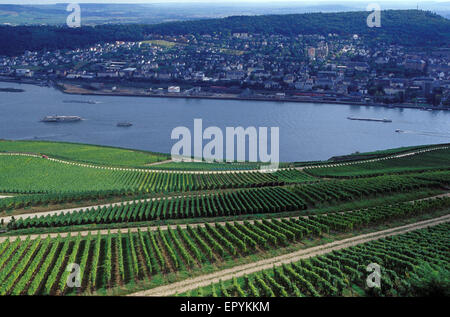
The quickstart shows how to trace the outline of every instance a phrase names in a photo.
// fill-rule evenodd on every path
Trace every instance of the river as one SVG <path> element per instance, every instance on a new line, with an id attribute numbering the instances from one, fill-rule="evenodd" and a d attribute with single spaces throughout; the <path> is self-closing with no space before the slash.
<path id="1" fill-rule="evenodd" d="M 225 131 L 225 127 L 279 127 L 280 135 L 280 161 L 303 161 L 327 159 L 332 156 L 352 153 L 356 151 L 363 152 L 405 146 L 450 142 L 450 111 L 424 111 L 420 110 L 346 105 L 223 100 L 98 96 L 86 96 L 68 95 L 52 88 L 10 83 L 0 82 L 0 88 L 20 88 L 26 91 L 21 93 L 0 92 L 0 139 L 66 141 L 115 146 L 169 153 L 176 140 L 171 140 L 171 132 L 176 127 L 185 126 L 193 130 L 193 119 L 198 118 L 203 120 L 203 127 L 216 126 Z M 44 116 L 55 115 L 76 115 L 85 118 L 82 122 L 53 124 L 39 122 Z M 348 116 L 392 119 L 392 123 L 357 121 L 347 120 Z M 65 103 L 64 100 L 96 100 L 99 104 L 77 103 Z M 130 121 L 134 126 L 127 128 L 120 128 L 115 125 L 121 121 Z M 396 133 L 397 128 L 404 132 Z"/>

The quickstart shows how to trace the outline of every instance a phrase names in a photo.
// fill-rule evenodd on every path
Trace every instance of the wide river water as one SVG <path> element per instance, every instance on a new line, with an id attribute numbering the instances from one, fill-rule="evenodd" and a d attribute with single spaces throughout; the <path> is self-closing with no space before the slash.
<path id="1" fill-rule="evenodd" d="M 0 138 L 20 140 L 47 140 L 77 142 L 115 146 L 169 153 L 176 140 L 171 139 L 172 128 L 184 125 L 193 131 L 193 119 L 198 118 L 203 119 L 203 127 L 216 126 L 225 131 L 225 127 L 279 127 L 280 135 L 280 161 L 300 161 L 328 159 L 332 156 L 391 148 L 404 146 L 450 142 L 450 112 L 344 105 L 224 100 L 213 100 L 102 96 L 88 96 L 68 95 L 51 88 L 0 82 L 0 88 L 22 88 L 26 92 L 20 93 L 0 92 Z M 82 122 L 53 124 L 39 122 L 44 116 L 55 115 L 76 115 L 85 118 Z M 392 123 L 357 121 L 347 120 L 348 116 L 392 119 Z M 75 103 L 65 103 L 64 100 L 96 100 L 99 104 Z M 115 125 L 121 121 L 130 121 L 134 126 L 127 128 L 120 128 Z M 394 132 L 398 129 L 405 132 L 400 133 Z"/>

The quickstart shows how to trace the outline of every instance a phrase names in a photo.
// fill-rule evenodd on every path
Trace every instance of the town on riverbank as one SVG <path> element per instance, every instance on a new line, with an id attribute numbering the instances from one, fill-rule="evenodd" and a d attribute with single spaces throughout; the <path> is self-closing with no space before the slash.
<path id="1" fill-rule="evenodd" d="M 22 55 L 0 56 L 0 80 L 35 83 L 45 85 L 51 83 L 66 93 L 75 94 L 133 96 L 187 98 L 200 98 L 310 102 L 416 108 L 427 110 L 448 110 L 450 106 L 450 48 L 427 44 L 420 47 L 393 41 L 374 41 L 366 34 L 281 34 L 246 32 L 193 33 L 169 35 L 162 31 L 145 34 L 140 41 L 116 41 L 100 42 L 83 47 L 35 51 L 25 51 Z"/>

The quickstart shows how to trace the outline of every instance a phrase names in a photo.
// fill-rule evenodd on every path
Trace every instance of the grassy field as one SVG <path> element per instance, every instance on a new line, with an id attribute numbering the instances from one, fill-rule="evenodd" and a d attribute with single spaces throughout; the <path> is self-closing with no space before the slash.
<path id="1" fill-rule="evenodd" d="M 150 44 L 158 46 L 166 47 L 167 48 L 171 48 L 175 46 L 176 45 L 180 45 L 180 43 L 177 43 L 164 40 L 146 40 L 148 41 L 143 41 L 139 43 L 146 44 Z"/>
<path id="2" fill-rule="evenodd" d="M 428 145 L 423 145 L 421 146 L 416 146 L 402 147 L 391 149 L 380 150 L 376 151 L 359 153 L 354 153 L 350 155 L 352 156 L 356 156 L 375 155 L 390 155 L 410 151 L 421 149 L 429 147 Z"/>
<path id="3" fill-rule="evenodd" d="M 234 170 L 248 170 L 259 169 L 262 164 L 256 163 L 220 163 L 216 162 L 212 163 L 202 162 L 168 162 L 152 166 L 152 169 L 175 170 L 201 171 L 211 171 Z"/>
<path id="4" fill-rule="evenodd" d="M 0 191 L 11 193 L 38 193 L 61 192 L 72 192 L 102 190 L 108 190 L 134 187 L 128 181 L 127 173 L 120 171 L 102 170 L 96 169 L 57 163 L 40 158 L 28 157 L 0 156 L 0 173 L 2 180 L 0 183 Z"/>
<path id="5" fill-rule="evenodd" d="M 123 190 L 136 193 L 179 192 L 202 190 L 211 190 L 218 189 L 275 186 L 293 182 L 300 183 L 313 181 L 316 179 L 298 170 L 283 171 L 272 173 L 249 172 L 230 174 L 195 174 L 179 172 L 172 173 L 130 170 L 113 170 L 106 168 L 95 168 L 57 162 L 42 158 L 23 156 L 0 155 L 0 174 L 2 178 L 0 185 L 0 192 L 7 193 L 20 193 L 24 194 L 37 193 L 76 193 L 88 191 Z"/>
<path id="6" fill-rule="evenodd" d="M 109 166 L 130 167 L 135 167 L 157 169 L 201 171 L 214 170 L 244 170 L 259 169 L 262 164 L 258 163 L 243 162 L 219 163 L 195 162 L 170 162 L 149 166 L 154 163 L 170 160 L 170 154 L 156 153 L 145 151 L 93 145 L 85 144 L 61 142 L 39 141 L 22 141 L 0 140 L 0 152 L 14 152 L 44 154 L 53 157 L 75 161 Z"/>

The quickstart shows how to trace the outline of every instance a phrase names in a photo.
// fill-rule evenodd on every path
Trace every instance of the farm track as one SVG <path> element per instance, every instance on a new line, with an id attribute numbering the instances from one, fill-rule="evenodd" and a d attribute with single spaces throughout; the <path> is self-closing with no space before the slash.
<path id="1" fill-rule="evenodd" d="M 101 166 L 99 165 L 85 164 L 57 159 L 52 158 L 48 158 L 48 160 L 65 164 L 90 168 L 112 170 L 146 172 L 150 172 L 154 171 L 158 172 L 177 173 L 209 174 L 230 173 L 258 172 L 258 170 L 219 171 L 196 171 L 192 172 L 186 171 L 166 171 L 162 170 L 140 169 L 121 168 Z M 106 207 L 113 207 L 121 204 L 122 203 L 147 202 L 162 199 L 160 198 L 150 198 L 147 199 L 131 201 L 127 201 L 115 203 L 67 209 L 34 213 L 28 213 L 14 216 L 15 219 L 23 219 L 37 215 L 42 216 L 52 215 L 66 213 L 70 213 L 81 210 L 86 210 L 91 208 Z M 430 148 L 418 151 L 410 152 L 392 156 L 369 160 L 351 162 L 336 164 L 327 164 L 315 166 L 303 167 L 297 167 L 296 170 L 301 170 L 324 167 L 328 167 L 341 166 L 364 163 L 405 157 L 435 150 L 450 148 L 450 146 L 442 146 L 440 147 Z M 41 158 L 41 155 L 28 153 L 10 153 L 0 152 L 0 156 L 24 156 L 28 157 Z M 11 222 L 12 216 L 7 216 L 5 217 L 0 217 L 5 223 Z M 185 197 L 189 195 L 178 195 L 174 198 Z M 0 196 L 0 199 L 10 197 L 12 196 Z M 288 170 L 291 168 L 283 168 L 282 170 Z"/>
<path id="2" fill-rule="evenodd" d="M 151 163 L 149 164 L 144 165 L 146 166 L 155 166 L 164 164 L 173 162 L 173 160 L 171 159 L 167 160 L 158 162 Z"/>
<path id="3" fill-rule="evenodd" d="M 64 214 L 71 213 L 79 211 L 84 211 L 88 210 L 92 208 L 97 209 L 95 208 L 112 207 L 119 206 L 122 204 L 141 203 L 153 201 L 157 201 L 163 199 L 169 199 L 178 198 L 189 197 L 193 195 L 192 193 L 185 193 L 185 194 L 173 196 L 158 197 L 145 199 L 135 200 L 120 201 L 115 203 L 111 203 L 98 205 L 94 205 L 79 207 L 64 209 L 46 211 L 38 212 L 25 213 L 17 215 L 0 217 L 0 220 L 3 220 L 5 224 L 9 223 L 13 216 L 16 220 L 21 219 L 25 219 L 31 217 L 38 216 L 42 216 Z M 209 195 L 207 194 L 193 194 L 199 197 Z M 0 199 L 9 197 L 13 196 L 0 196 Z"/>
<path id="4" fill-rule="evenodd" d="M 54 162 L 75 166 L 98 169 L 120 171 L 136 172 L 149 173 L 153 172 L 158 173 L 166 173 L 195 174 L 226 174 L 249 173 L 255 173 L 262 171 L 257 169 L 245 170 L 235 170 L 213 171 L 197 171 L 175 170 L 144 169 L 114 167 L 82 163 L 74 161 L 65 160 L 48 157 L 47 160 Z M 419 154 L 436 150 L 446 149 L 450 148 L 450 146 L 440 146 L 436 147 L 399 154 L 387 156 L 380 158 L 365 160 L 343 163 L 327 164 L 312 166 L 296 167 L 297 170 L 303 170 L 330 167 L 344 166 L 357 164 L 374 162 L 405 157 Z M 38 158 L 42 158 L 42 156 L 37 154 L 14 152 L 1 152 L 0 155 L 7 156 L 22 156 Z M 273 172 L 279 170 L 288 170 L 292 168 L 280 168 L 276 170 L 264 170 L 264 172 Z"/>
<path id="5" fill-rule="evenodd" d="M 123 228 L 111 229 L 89 230 L 66 232 L 49 233 L 37 234 L 28 234 L 13 236 L 6 236 L 0 237 L 0 244 L 8 238 L 12 241 L 18 238 L 23 240 L 29 237 L 33 239 L 39 238 L 44 239 L 48 236 L 55 238 L 59 235 L 62 237 L 67 237 L 69 233 L 73 236 L 73 235 L 82 234 L 80 236 L 97 235 L 99 231 L 101 235 L 114 234 L 118 233 L 119 231 L 123 234 L 127 234 L 129 229 L 132 232 L 138 232 L 138 229 L 143 232 L 152 231 L 157 231 L 159 227 L 162 230 L 172 229 L 176 229 L 178 225 L 183 229 L 187 229 L 187 224 L 179 224 L 175 225 L 169 225 L 155 226 L 139 227 Z M 425 198 L 411 201 L 409 203 L 443 197 L 450 197 L 450 193 L 446 193 L 439 195 Z M 271 217 L 271 219 L 275 219 L 279 220 L 284 219 L 293 219 L 308 218 L 308 216 L 303 216 Z M 225 225 L 227 223 L 236 223 L 243 224 L 245 220 L 238 220 L 234 221 L 233 220 L 229 221 L 211 222 L 213 223 L 217 223 L 221 225 Z M 199 227 L 205 227 L 205 223 L 200 222 L 190 224 L 188 225 L 194 228 Z M 252 224 L 261 219 L 248 219 L 247 221 Z M 339 212 L 340 214 L 349 213 L 357 210 L 351 210 L 349 211 Z M 328 214 L 321 214 L 326 216 Z"/>
<path id="6" fill-rule="evenodd" d="M 169 296 L 206 286 L 221 281 L 228 280 L 234 277 L 239 277 L 284 264 L 295 262 L 303 259 L 327 253 L 367 242 L 424 228 L 438 225 L 450 221 L 450 214 L 437 218 L 423 221 L 403 226 L 375 232 L 361 235 L 354 237 L 336 241 L 322 245 L 297 251 L 287 254 L 239 266 L 194 278 L 190 278 L 182 281 L 131 294 L 128 296 Z"/>

